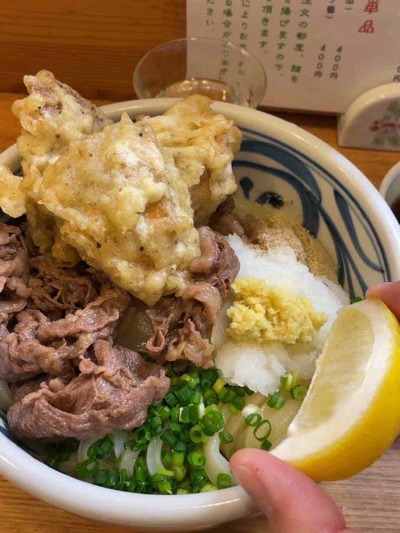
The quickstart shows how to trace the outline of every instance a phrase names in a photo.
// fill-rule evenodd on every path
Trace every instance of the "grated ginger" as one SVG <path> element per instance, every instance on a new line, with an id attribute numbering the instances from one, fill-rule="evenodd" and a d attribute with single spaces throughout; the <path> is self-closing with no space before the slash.
<path id="1" fill-rule="evenodd" d="M 268 341 L 276 341 L 288 344 L 294 344 L 298 342 L 311 342 L 317 332 L 327 322 L 327 316 L 323 313 L 319 313 L 315 311 L 309 299 L 303 296 L 296 296 L 287 291 L 268 285 L 264 280 L 245 277 L 236 280 L 233 286 L 235 300 L 232 306 L 228 309 L 227 314 L 231 321 L 227 334 L 236 341 L 252 340 L 262 343 Z"/>

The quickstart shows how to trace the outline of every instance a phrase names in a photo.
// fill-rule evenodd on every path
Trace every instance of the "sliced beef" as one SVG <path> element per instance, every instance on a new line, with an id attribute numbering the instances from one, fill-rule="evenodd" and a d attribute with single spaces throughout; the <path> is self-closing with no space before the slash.
<path id="1" fill-rule="evenodd" d="M 29 259 L 27 249 L 20 228 L 0 223 L 0 323 L 7 324 L 13 314 L 22 310 L 25 306 L 28 298 L 31 292 L 27 285 L 29 273 Z"/>
<path id="2" fill-rule="evenodd" d="M 235 207 L 235 203 L 232 197 L 228 197 L 218 208 L 211 218 L 210 224 L 213 229 L 225 236 L 235 234 L 239 236 L 244 242 L 249 243 L 255 242 L 259 233 L 262 228 L 262 222 L 257 218 L 252 215 L 248 215 L 244 218 L 240 218 L 234 211 Z"/>
<path id="3" fill-rule="evenodd" d="M 154 333 L 147 343 L 146 347 L 149 354 L 155 361 L 162 362 L 168 347 L 167 344 L 167 339 L 169 332 L 173 331 L 182 320 L 181 320 L 185 313 L 185 303 L 181 298 L 165 297 L 160 300 L 157 305 L 151 308 L 146 312 L 152 323 Z"/>
<path id="4" fill-rule="evenodd" d="M 108 341 L 96 340 L 91 358 L 91 371 L 80 375 L 69 382 L 59 378 L 52 379 L 48 377 L 27 383 L 14 389 L 14 402 L 8 413 L 8 421 L 11 433 L 20 440 L 35 439 L 50 441 L 71 437 L 81 440 L 93 437 L 102 437 L 117 428 L 132 429 L 144 423 L 148 407 L 155 402 L 159 401 L 168 393 L 169 381 L 162 367 L 145 362 L 138 354 L 126 348 L 114 346 Z"/>
<path id="5" fill-rule="evenodd" d="M 31 378 L 42 372 L 47 372 L 53 376 L 73 376 L 73 367 L 70 361 L 66 360 L 65 355 L 65 346 L 47 346 L 42 344 L 37 338 L 38 329 L 40 324 L 49 321 L 40 311 L 29 310 L 25 310 L 15 315 L 16 324 L 11 332 L 6 332 L 0 342 L 0 378 L 9 381 L 17 381 Z"/>
<path id="6" fill-rule="evenodd" d="M 74 368 L 79 365 L 80 360 L 85 354 L 88 348 L 98 339 L 108 338 L 113 332 L 119 319 L 128 306 L 130 299 L 126 292 L 110 283 L 106 283 L 101 287 L 99 295 L 85 307 L 54 321 L 39 310 L 28 309 L 15 315 L 16 324 L 11 332 L 4 336 L 0 342 L 0 378 L 10 381 L 15 381 L 29 378 L 44 371 L 52 376 L 69 377 L 74 376 Z"/>
<path id="7" fill-rule="evenodd" d="M 89 275 L 84 270 L 81 274 L 77 268 L 68 268 L 58 266 L 49 256 L 39 256 L 30 259 L 31 276 L 29 282 L 29 286 L 31 290 L 31 299 L 33 307 L 40 310 L 45 313 L 51 313 L 61 315 L 61 311 L 73 311 L 84 308 L 98 296 L 98 289 L 95 278 Z"/>
<path id="8" fill-rule="evenodd" d="M 181 359 L 186 359 L 192 362 L 197 366 L 201 368 L 209 368 L 214 366 L 212 359 L 212 355 L 214 350 L 214 346 L 210 342 L 207 337 L 202 335 L 196 328 L 195 323 L 189 318 L 185 318 L 183 325 L 176 333 L 172 335 L 168 342 L 167 361 L 173 361 Z"/>
<path id="9" fill-rule="evenodd" d="M 182 291 L 182 299 L 194 307 L 198 307 L 198 303 L 202 304 L 202 314 L 204 317 L 204 322 L 207 324 L 213 324 L 215 321 L 220 310 L 222 302 L 221 294 L 215 286 L 210 283 L 204 281 L 200 281 L 193 284 Z M 194 311 L 190 314 L 195 315 Z"/>
<path id="10" fill-rule="evenodd" d="M 167 360 L 188 359 L 198 366 L 204 368 L 213 367 L 212 355 L 213 347 L 208 338 L 208 329 L 215 321 L 222 304 L 222 297 L 226 296 L 232 283 L 237 276 L 240 266 L 239 261 L 226 239 L 208 227 L 201 227 L 199 231 L 201 255 L 192 261 L 190 268 L 195 275 L 198 281 L 183 290 L 181 298 L 168 297 L 164 298 L 154 307 L 149 310 L 148 314 L 153 324 L 154 334 L 147 344 L 148 353 L 157 361 Z"/>

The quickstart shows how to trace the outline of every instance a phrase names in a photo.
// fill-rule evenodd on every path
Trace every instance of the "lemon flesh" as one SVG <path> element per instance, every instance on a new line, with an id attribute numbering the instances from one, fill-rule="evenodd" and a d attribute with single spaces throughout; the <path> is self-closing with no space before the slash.
<path id="1" fill-rule="evenodd" d="M 345 479 L 366 468 L 382 455 L 400 432 L 400 327 L 396 318 L 382 302 L 377 300 L 366 300 L 347 307 L 340 311 L 332 327 L 321 355 L 309 390 L 301 408 L 289 427 L 287 438 L 271 452 L 307 474 L 317 481 Z"/>

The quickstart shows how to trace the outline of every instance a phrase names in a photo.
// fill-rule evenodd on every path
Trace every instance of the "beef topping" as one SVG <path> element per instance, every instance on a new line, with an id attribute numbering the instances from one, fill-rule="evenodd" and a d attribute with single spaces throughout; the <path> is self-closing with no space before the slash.
<path id="1" fill-rule="evenodd" d="M 27 249 L 20 228 L 0 223 L 0 323 L 7 324 L 11 314 L 21 311 L 25 307 L 27 299 L 30 295 L 30 291 L 27 284 L 29 273 L 29 259 Z"/>
<path id="2" fill-rule="evenodd" d="M 213 347 L 208 338 L 208 329 L 215 321 L 222 304 L 222 297 L 226 296 L 232 283 L 237 276 L 240 266 L 238 259 L 226 239 L 208 227 L 201 227 L 199 231 L 201 255 L 192 261 L 190 268 L 199 280 L 183 290 L 181 298 L 168 297 L 164 298 L 153 308 L 147 312 L 153 324 L 154 334 L 147 344 L 148 353 L 157 361 L 168 360 L 187 359 L 199 367 L 208 368 L 213 366 L 212 356 Z"/>
<path id="3" fill-rule="evenodd" d="M 169 379 L 165 374 L 165 369 L 155 364 L 146 363 L 135 351 L 112 345 L 109 341 L 97 340 L 94 344 L 91 356 L 91 372 L 80 374 L 69 382 L 60 378 L 41 378 L 15 387 L 13 404 L 8 413 L 9 428 L 15 437 L 22 440 L 37 439 L 44 441 L 54 441 L 70 437 L 82 440 L 94 437 L 102 437 L 117 428 L 129 430 L 139 426 L 146 420 L 148 406 L 162 399 L 169 389 Z"/>
<path id="4" fill-rule="evenodd" d="M 39 373 L 46 372 L 52 376 L 71 377 L 74 373 L 74 367 L 79 365 L 79 361 L 85 354 L 88 348 L 98 339 L 108 338 L 113 332 L 120 317 L 128 306 L 130 299 L 125 291 L 109 283 L 100 287 L 100 293 L 95 300 L 89 303 L 85 307 L 56 320 L 51 319 L 39 310 L 27 309 L 15 315 L 16 324 L 11 332 L 3 336 L 0 342 L 0 378 L 10 381 L 15 381 L 29 378 Z"/>

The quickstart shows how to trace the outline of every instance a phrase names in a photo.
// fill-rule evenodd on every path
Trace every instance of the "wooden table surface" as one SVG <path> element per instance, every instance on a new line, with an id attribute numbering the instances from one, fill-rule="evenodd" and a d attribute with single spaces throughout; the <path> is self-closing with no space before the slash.
<path id="1" fill-rule="evenodd" d="M 361 529 L 364 533 L 400 533 L 400 437 L 391 449 L 376 463 L 366 471 L 346 481 L 322 485 L 327 493 L 331 495 L 342 509 L 346 517 L 348 526 Z M 133 529 L 107 526 L 77 517 L 49 505 L 30 496 L 4 479 L 0 477 L 0 532 L 5 533 L 132 533 Z M 332 117 L 318 116 L 292 113 L 286 114 L 281 113 L 281 117 L 293 122 L 314 134 L 337 149 L 351 161 L 378 187 L 385 174 L 400 158 L 397 153 L 338 148 L 336 138 L 336 119 Z M 0 93 L 0 152 L 14 143 L 19 131 L 19 127 L 10 110 L 11 103 L 18 95 L 7 93 Z M 266 520 L 262 517 L 249 520 L 242 520 L 229 525 L 229 530 L 225 525 L 212 531 L 218 533 L 232 532 L 263 533 L 268 531 Z"/>

